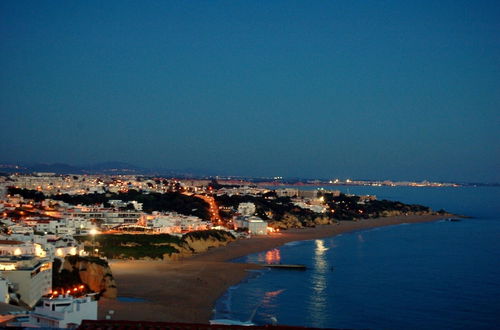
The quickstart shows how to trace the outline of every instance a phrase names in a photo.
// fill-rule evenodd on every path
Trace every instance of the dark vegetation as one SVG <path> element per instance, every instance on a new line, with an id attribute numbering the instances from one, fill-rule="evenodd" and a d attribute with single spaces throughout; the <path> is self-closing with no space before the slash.
<path id="1" fill-rule="evenodd" d="M 412 205 L 385 200 L 361 200 L 359 196 L 353 196 L 342 194 L 336 196 L 331 193 L 326 193 L 322 194 L 325 204 L 329 207 L 329 211 L 321 214 L 295 206 L 289 197 L 284 197 L 278 198 L 273 191 L 261 197 L 235 195 L 231 196 L 226 195 L 220 196 L 216 196 L 216 200 L 219 205 L 232 208 L 233 210 L 237 209 L 239 203 L 250 202 L 254 203 L 256 207 L 256 215 L 265 220 L 282 221 L 285 216 L 292 216 L 297 218 L 303 225 L 308 226 L 314 223 L 315 217 L 326 217 L 332 222 L 339 220 L 352 220 L 381 217 L 394 212 L 402 214 L 409 213 L 422 213 L 431 212 L 430 208 L 420 205 Z M 222 216 L 229 218 L 235 213 L 231 211 L 229 212 L 221 212 Z"/>
<path id="2" fill-rule="evenodd" d="M 70 263 L 70 264 L 74 266 L 78 261 L 86 261 L 90 263 L 94 263 L 104 267 L 108 267 L 109 266 L 107 261 L 98 257 L 90 256 L 86 256 L 84 257 L 76 255 L 73 256 L 69 255 L 65 257 Z"/>
<path id="3" fill-rule="evenodd" d="M 359 196 L 350 196 L 343 194 L 336 196 L 330 193 L 323 194 L 325 203 L 329 206 L 333 217 L 338 220 L 344 220 L 368 218 L 374 218 L 384 216 L 389 212 L 411 213 L 426 212 L 431 212 L 430 208 L 420 205 L 410 204 L 406 204 L 396 201 L 380 200 L 367 200 L 361 201 Z"/>
<path id="4" fill-rule="evenodd" d="M 80 278 L 78 269 L 74 269 L 71 272 L 65 269 L 59 271 L 62 265 L 62 260 L 56 257 L 53 262 L 52 279 L 52 287 L 55 289 L 67 289 L 81 284 L 81 280 Z"/>
<path id="5" fill-rule="evenodd" d="M 26 199 L 31 199 L 37 202 L 43 201 L 46 197 L 43 193 L 36 190 L 22 189 L 21 188 L 9 187 L 8 189 L 8 193 L 12 195 L 17 194 L 21 196 Z"/>
<path id="6" fill-rule="evenodd" d="M 287 216 L 296 217 L 303 225 L 308 226 L 314 223 L 314 219 L 319 216 L 324 216 L 310 210 L 301 208 L 294 205 L 289 197 L 272 198 L 273 195 L 269 195 L 265 197 L 257 197 L 245 195 L 235 195 L 231 196 L 225 195 L 215 197 L 216 201 L 220 206 L 231 207 L 236 210 L 240 202 L 241 203 L 250 202 L 255 204 L 256 208 L 256 215 L 264 220 L 282 221 Z M 232 212 L 221 212 L 221 216 L 228 218 L 232 217 Z"/>
<path id="7" fill-rule="evenodd" d="M 144 234 L 108 234 L 96 235 L 94 240 L 89 236 L 76 236 L 77 241 L 85 242 L 87 252 L 92 252 L 95 248 L 99 248 L 99 254 L 111 259 L 116 258 L 118 259 L 123 258 L 138 259 L 145 258 L 162 259 L 164 254 L 170 254 L 180 252 L 172 245 L 183 246 L 188 246 L 186 240 L 188 238 L 199 239 L 197 240 L 214 238 L 220 241 L 225 241 L 230 234 L 224 231 L 214 230 L 208 230 L 206 231 L 195 231 L 185 234 L 182 238 L 177 236 L 165 234 L 152 235 Z"/>
<path id="8" fill-rule="evenodd" d="M 143 204 L 143 211 L 149 213 L 153 211 L 173 211 L 181 214 L 197 216 L 205 220 L 210 220 L 209 205 L 203 200 L 197 197 L 182 194 L 178 192 L 156 193 L 145 193 L 135 190 L 129 190 L 128 192 L 122 193 L 97 193 L 78 195 L 63 194 L 50 196 L 51 199 L 62 201 L 74 205 L 82 204 L 83 205 L 93 205 L 102 204 L 109 207 L 108 200 L 121 200 L 126 202 L 135 201 Z M 28 199 L 32 199 L 36 201 L 41 201 L 47 198 L 42 192 L 32 190 L 9 187 L 8 194 L 18 194 Z"/>
<path id="9" fill-rule="evenodd" d="M 154 258 L 162 258 L 164 254 L 169 254 L 180 252 L 168 243 L 178 244 L 182 244 L 182 239 L 176 236 L 165 234 L 154 235 L 140 234 L 124 234 L 120 235 L 108 234 L 95 235 L 94 241 L 91 236 L 74 236 L 80 242 L 87 241 L 85 249 L 92 254 L 95 247 L 99 249 L 99 254 L 111 259 L 116 258 L 125 258 L 138 259 L 147 257 Z"/>
<path id="10" fill-rule="evenodd" d="M 212 179 L 208 186 L 207 186 L 209 189 L 216 190 L 224 188 L 228 189 L 229 188 L 236 188 L 240 187 L 240 185 L 234 184 L 227 184 L 221 185 L 217 180 L 213 179 Z"/>
<path id="11" fill-rule="evenodd" d="M 224 241 L 226 240 L 228 236 L 232 238 L 234 238 L 234 236 L 230 233 L 225 231 L 217 230 L 205 230 L 201 231 L 193 231 L 188 233 L 183 236 L 182 240 L 184 241 L 189 238 L 195 239 L 198 240 L 206 240 L 210 238 L 213 238 L 219 241 Z"/>

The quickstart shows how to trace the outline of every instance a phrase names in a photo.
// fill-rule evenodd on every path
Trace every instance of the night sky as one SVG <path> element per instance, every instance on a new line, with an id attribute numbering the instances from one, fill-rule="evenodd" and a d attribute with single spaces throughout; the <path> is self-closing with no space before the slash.
<path id="1" fill-rule="evenodd" d="M 207 169 L 223 175 L 430 180 L 500 182 L 500 5 L 498 1 L 222 1 L 0 1 L 0 162 L 61 162 L 76 165 L 122 160 L 143 167 Z"/>

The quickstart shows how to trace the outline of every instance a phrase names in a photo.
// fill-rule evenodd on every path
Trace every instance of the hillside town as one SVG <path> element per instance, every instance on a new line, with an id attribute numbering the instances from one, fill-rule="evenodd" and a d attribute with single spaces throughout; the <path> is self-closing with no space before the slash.
<path id="1" fill-rule="evenodd" d="M 112 252 L 102 240 L 113 241 L 113 237 L 146 237 L 147 242 L 164 236 L 170 241 L 176 237 L 180 239 L 191 233 L 201 232 L 224 231 L 231 237 L 244 239 L 253 235 L 276 235 L 280 230 L 334 223 L 343 219 L 352 220 L 389 215 L 393 212 L 429 212 L 427 208 L 399 203 L 382 208 L 375 196 L 344 195 L 338 190 L 284 188 L 274 189 L 267 187 L 212 180 L 182 180 L 131 175 L 60 175 L 53 173 L 36 173 L 32 174 L 12 174 L 0 176 L 0 303 L 3 307 L 0 325 L 7 326 L 73 327 L 84 319 L 97 319 L 97 298 L 102 294 L 116 297 L 116 288 L 109 270 L 106 287 L 92 282 L 80 274 L 80 283 L 60 280 L 78 263 L 105 263 L 108 258 L 126 258 L 132 256 L 152 256 L 117 252 L 115 245 Z M 170 254 L 177 251 L 182 243 L 177 242 L 176 248 L 166 249 Z M 132 251 L 137 243 L 120 244 Z"/>
<path id="2" fill-rule="evenodd" d="M 173 179 L 145 178 L 137 176 L 116 176 L 58 175 L 51 173 L 37 173 L 32 175 L 12 175 L 0 177 L 0 219 L 1 223 L 0 250 L 0 301 L 4 306 L 3 325 L 25 325 L 59 327 L 73 326 L 83 319 L 97 319 L 97 304 L 91 296 L 82 294 L 83 284 L 74 289 L 56 292 L 52 282 L 53 272 L 60 271 L 53 267 L 55 259 L 63 260 L 68 256 L 100 256 L 99 251 L 76 240 L 75 236 L 130 233 L 167 234 L 182 235 L 189 232 L 216 228 L 230 231 L 245 228 L 248 234 L 266 235 L 268 231 L 267 223 L 254 215 L 256 206 L 251 203 L 241 203 L 235 213 L 234 219 L 223 224 L 213 196 L 217 194 L 260 196 L 270 190 L 248 186 L 224 188 L 215 191 L 208 180 L 189 180 L 181 182 Z M 207 204 L 210 215 L 204 219 L 197 216 L 170 211 L 145 211 L 141 202 L 111 199 L 104 203 L 71 204 L 57 199 L 57 196 L 70 195 L 125 193 L 131 190 L 139 191 L 144 195 L 155 193 L 176 193 L 194 196 Z M 43 194 L 44 199 L 36 195 L 12 194 L 10 189 Z"/>

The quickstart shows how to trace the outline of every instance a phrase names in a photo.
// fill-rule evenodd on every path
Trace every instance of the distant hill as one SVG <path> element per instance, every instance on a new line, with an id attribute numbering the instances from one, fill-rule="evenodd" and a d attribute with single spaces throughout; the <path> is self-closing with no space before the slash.
<path id="1" fill-rule="evenodd" d="M 78 174 L 81 172 L 81 168 L 66 164 L 62 163 L 55 163 L 51 164 L 43 163 L 37 163 L 35 164 L 27 164 L 22 167 L 24 167 L 30 172 L 54 172 L 60 174 L 74 174 L 72 173 Z"/>
<path id="2" fill-rule="evenodd" d="M 128 174 L 144 174 L 150 172 L 150 170 L 133 165 L 128 163 L 122 162 L 112 161 L 114 162 L 106 162 L 94 164 L 89 165 L 82 167 L 83 171 L 93 172 L 98 173 L 119 173 Z"/>
<path id="3" fill-rule="evenodd" d="M 188 169 L 184 170 L 168 169 L 155 169 L 145 168 L 124 162 L 112 161 L 85 165 L 71 165 L 63 163 L 30 163 L 24 164 L 0 163 L 0 173 L 23 173 L 44 172 L 62 174 L 91 174 L 124 175 L 128 174 L 133 175 L 152 175 L 178 177 L 183 178 L 200 177 L 216 175 L 213 171 L 205 170 Z"/>
<path id="4" fill-rule="evenodd" d="M 0 172 L 11 173 L 22 173 L 45 172 L 61 174 L 145 174 L 149 172 L 148 170 L 129 164 L 121 162 L 108 162 L 104 163 L 100 163 L 83 166 L 76 166 L 63 163 L 44 163 L 22 164 L 0 164 Z"/>

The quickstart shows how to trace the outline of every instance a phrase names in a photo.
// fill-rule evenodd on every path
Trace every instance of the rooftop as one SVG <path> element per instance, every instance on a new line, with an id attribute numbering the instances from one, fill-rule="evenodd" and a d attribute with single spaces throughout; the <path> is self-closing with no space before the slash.
<path id="1" fill-rule="evenodd" d="M 0 245 L 17 245 L 24 244 L 24 242 L 12 240 L 0 240 Z"/>

